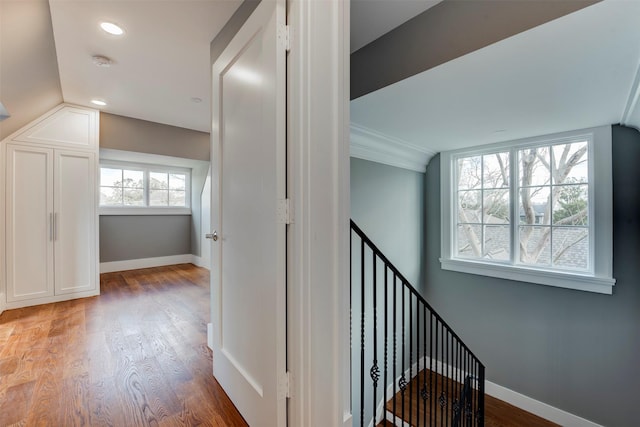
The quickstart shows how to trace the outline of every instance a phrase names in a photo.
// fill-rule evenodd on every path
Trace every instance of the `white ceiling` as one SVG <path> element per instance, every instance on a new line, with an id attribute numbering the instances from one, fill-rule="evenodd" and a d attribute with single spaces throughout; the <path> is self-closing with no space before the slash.
<path id="1" fill-rule="evenodd" d="M 210 127 L 210 43 L 242 2 L 242 0 L 172 0 L 163 1 L 100 0 L 49 0 L 64 102 L 94 107 L 89 101 L 93 98 L 102 98 L 109 104 L 100 110 L 112 113 L 207 132 Z M 114 22 L 124 27 L 126 34 L 121 37 L 109 36 L 100 29 L 98 23 L 105 20 Z M 96 54 L 107 56 L 115 62 L 110 68 L 96 67 L 90 58 Z M 193 97 L 202 99 L 201 103 L 191 102 Z"/>
<path id="2" fill-rule="evenodd" d="M 621 122 L 640 128 L 640 106 L 636 109 L 638 70 L 640 59 L 640 2 L 607 0 L 499 42 L 357 99 L 351 102 L 351 122 L 360 128 L 400 140 L 429 152 L 434 152 Z"/>
<path id="3" fill-rule="evenodd" d="M 441 2 L 443 0 L 351 0 L 351 36 L 350 40 L 351 46 L 351 53 L 366 45 L 410 19 Z"/>

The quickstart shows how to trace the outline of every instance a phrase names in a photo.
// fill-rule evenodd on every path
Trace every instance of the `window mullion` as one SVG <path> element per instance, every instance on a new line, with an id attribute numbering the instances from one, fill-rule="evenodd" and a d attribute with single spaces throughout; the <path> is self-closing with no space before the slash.
<path id="1" fill-rule="evenodd" d="M 146 207 L 150 206 L 149 191 L 150 182 L 149 175 L 149 169 L 145 167 L 144 172 L 144 181 L 143 185 L 144 189 L 143 191 L 144 197 L 144 201 Z"/>
<path id="2" fill-rule="evenodd" d="M 514 148 L 509 149 L 509 161 L 510 179 L 509 186 L 511 210 L 511 222 L 510 233 L 511 237 L 510 242 L 511 264 L 515 265 L 520 256 L 520 245 L 516 243 L 519 242 L 519 224 L 520 220 L 519 213 L 519 203 L 518 199 L 519 187 L 519 167 L 517 155 L 518 151 Z"/>

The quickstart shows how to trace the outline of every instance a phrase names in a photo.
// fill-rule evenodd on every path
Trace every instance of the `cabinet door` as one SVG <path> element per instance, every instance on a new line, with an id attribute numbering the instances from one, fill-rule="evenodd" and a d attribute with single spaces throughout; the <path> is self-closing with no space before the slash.
<path id="1" fill-rule="evenodd" d="M 93 153 L 59 150 L 55 150 L 54 206 L 55 210 L 54 218 L 55 274 L 55 295 L 93 290 L 97 285 L 96 266 L 96 176 L 95 157 Z"/>
<path id="2" fill-rule="evenodd" d="M 6 161 L 6 214 L 7 226 L 6 231 L 7 277 L 7 301 L 11 302 L 51 296 L 54 294 L 54 284 L 53 221 L 53 149 L 27 147 L 8 144 Z"/>

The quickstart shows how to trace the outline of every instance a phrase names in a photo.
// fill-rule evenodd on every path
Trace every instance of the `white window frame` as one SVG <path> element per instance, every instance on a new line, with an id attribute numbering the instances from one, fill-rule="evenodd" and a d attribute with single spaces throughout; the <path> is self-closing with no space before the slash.
<path id="1" fill-rule="evenodd" d="M 441 269 L 571 289 L 607 294 L 612 294 L 615 281 L 612 275 L 613 255 L 612 230 L 612 194 L 611 125 L 593 128 L 504 142 L 466 149 L 455 150 L 441 153 Z M 507 151 L 511 152 L 511 158 L 524 148 L 588 140 L 589 166 L 589 239 L 590 271 L 581 271 L 563 270 L 505 262 L 497 262 L 457 257 L 455 234 L 457 211 L 455 180 L 457 158 Z M 514 229 L 519 225 L 517 196 L 514 185 L 518 178 L 516 174 L 516 162 L 510 161 L 510 179 L 512 241 L 511 248 L 512 260 L 517 255 Z"/>
<path id="2" fill-rule="evenodd" d="M 152 164 L 105 160 L 101 160 L 99 167 L 99 174 L 102 167 L 110 167 L 120 169 L 143 171 L 144 189 L 143 188 L 145 206 L 111 206 L 99 205 L 99 213 L 102 215 L 191 215 L 191 169 L 157 164 Z M 168 206 L 149 206 L 149 172 L 170 173 L 177 173 L 186 174 L 185 185 L 185 200 L 186 206 L 182 207 Z M 100 197 L 100 177 L 98 177 L 98 200 Z"/>

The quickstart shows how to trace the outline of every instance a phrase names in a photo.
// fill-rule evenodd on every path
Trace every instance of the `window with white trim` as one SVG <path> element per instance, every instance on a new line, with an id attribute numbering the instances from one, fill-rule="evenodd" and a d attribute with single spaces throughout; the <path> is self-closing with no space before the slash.
<path id="1" fill-rule="evenodd" d="M 102 211 L 113 211 L 117 210 L 126 213 L 135 210 L 148 209 L 173 210 L 188 210 L 190 206 L 190 169 L 167 167 L 159 165 L 132 164 L 116 162 L 101 162 L 100 169 L 100 207 Z"/>
<path id="2" fill-rule="evenodd" d="M 593 129 L 497 144 L 466 150 L 442 153 L 442 267 L 446 269 L 576 289 L 610 293 L 614 282 L 612 276 L 611 207 L 611 132 L 609 126 Z"/>

